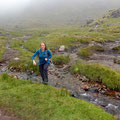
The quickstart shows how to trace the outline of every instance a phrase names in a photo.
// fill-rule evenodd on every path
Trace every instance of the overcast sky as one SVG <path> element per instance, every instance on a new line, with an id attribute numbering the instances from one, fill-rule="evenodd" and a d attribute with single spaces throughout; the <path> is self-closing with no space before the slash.
<path id="1" fill-rule="evenodd" d="M 95 4 L 93 3 L 99 2 L 100 4 L 104 4 L 108 3 L 108 7 L 110 4 L 115 4 L 120 1 L 120 0 L 0 0 L 0 14 L 13 13 L 17 11 L 21 11 L 20 10 L 22 11 L 26 8 L 30 6 L 35 5 L 35 4 L 41 6 L 39 7 L 50 6 L 58 3 L 60 4 L 64 4 L 62 5 L 67 4 L 75 6 L 74 5 L 82 4 L 86 5 L 85 4 L 89 6 L 90 5 Z"/>
<path id="2" fill-rule="evenodd" d="M 54 24 L 56 22 L 62 22 L 66 21 L 64 22 L 73 21 L 75 24 L 77 20 L 78 22 L 82 20 L 83 21 L 90 18 L 94 18 L 99 17 L 103 15 L 109 11 L 107 10 L 109 10 L 120 7 L 120 0 L 0 0 L 0 24 L 7 23 L 11 24 L 10 21 L 10 19 L 13 24 L 16 21 L 23 23 L 26 20 L 28 24 L 28 22 L 35 23 L 38 21 L 40 24 L 40 21 L 46 23 L 50 22 L 50 23 Z"/>

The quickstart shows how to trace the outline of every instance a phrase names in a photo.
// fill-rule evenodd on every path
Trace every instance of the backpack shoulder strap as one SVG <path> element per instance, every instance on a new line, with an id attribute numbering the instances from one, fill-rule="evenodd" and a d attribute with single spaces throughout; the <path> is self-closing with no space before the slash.
<path id="1" fill-rule="evenodd" d="M 39 47 L 39 55 L 41 53 L 41 49 Z M 46 55 L 47 54 L 47 50 L 45 50 Z"/>
<path id="2" fill-rule="evenodd" d="M 39 55 L 41 51 L 40 52 L 40 47 L 39 50 Z"/>
<path id="3" fill-rule="evenodd" d="M 47 50 L 45 50 L 45 54 L 47 54 Z"/>

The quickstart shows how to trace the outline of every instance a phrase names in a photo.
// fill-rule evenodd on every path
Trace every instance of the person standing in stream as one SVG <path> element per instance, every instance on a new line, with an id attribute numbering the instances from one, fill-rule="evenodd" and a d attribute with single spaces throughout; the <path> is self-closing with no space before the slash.
<path id="1" fill-rule="evenodd" d="M 43 41 L 40 45 L 41 48 L 37 50 L 36 51 L 33 55 L 32 57 L 33 63 L 33 65 L 37 65 L 35 61 L 35 56 L 38 55 L 39 59 L 39 71 L 43 81 L 42 83 L 44 84 L 48 84 L 48 67 L 50 63 L 50 62 L 49 58 L 50 60 L 52 56 L 52 54 L 48 48 L 47 50 L 47 47 L 45 43 Z"/>

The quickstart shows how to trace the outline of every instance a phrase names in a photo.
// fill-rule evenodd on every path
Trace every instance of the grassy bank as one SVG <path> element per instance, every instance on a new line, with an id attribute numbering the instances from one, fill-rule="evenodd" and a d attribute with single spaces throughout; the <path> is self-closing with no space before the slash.
<path id="1" fill-rule="evenodd" d="M 120 90 L 120 72 L 117 71 L 110 68 L 109 67 L 97 64 L 88 64 L 84 63 L 81 61 L 77 61 L 70 69 L 73 74 L 81 74 L 85 76 L 91 80 L 91 81 L 100 82 L 109 88 L 115 90 Z"/>
<path id="2" fill-rule="evenodd" d="M 90 103 L 86 102 L 86 101 L 71 97 L 66 89 L 62 88 L 57 89 L 51 86 L 47 86 L 43 84 L 36 83 L 32 83 L 31 81 L 18 80 L 14 78 L 9 76 L 5 73 L 0 76 L 0 95 L 1 97 L 0 102 L 0 106 L 5 108 L 12 113 L 19 117 L 23 120 L 29 120 L 27 119 L 36 120 L 84 120 L 115 120 L 115 118 L 111 115 L 107 113 L 102 109 Z"/>

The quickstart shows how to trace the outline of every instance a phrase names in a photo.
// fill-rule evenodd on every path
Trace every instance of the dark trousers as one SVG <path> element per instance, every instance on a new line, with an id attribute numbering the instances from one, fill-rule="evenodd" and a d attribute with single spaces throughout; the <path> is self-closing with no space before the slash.
<path id="1" fill-rule="evenodd" d="M 39 65 L 39 71 L 42 78 L 43 82 L 46 82 L 44 83 L 48 82 L 48 69 L 49 63 L 46 63 Z"/>

